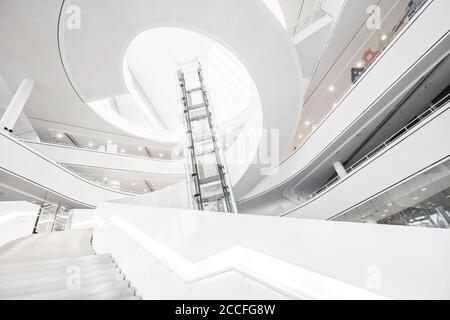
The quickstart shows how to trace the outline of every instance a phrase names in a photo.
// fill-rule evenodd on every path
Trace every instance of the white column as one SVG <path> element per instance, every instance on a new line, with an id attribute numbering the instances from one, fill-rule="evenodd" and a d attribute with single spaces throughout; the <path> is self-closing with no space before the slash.
<path id="1" fill-rule="evenodd" d="M 27 101 L 34 87 L 34 81 L 29 79 L 24 79 L 21 84 L 7 108 L 5 112 L 0 120 L 0 128 L 13 132 L 12 131 L 19 117 L 22 112 Z"/>
<path id="2" fill-rule="evenodd" d="M 340 178 L 341 179 L 345 178 L 348 174 L 346 170 L 341 162 L 335 162 L 333 165 L 334 168 L 336 172 Z"/>

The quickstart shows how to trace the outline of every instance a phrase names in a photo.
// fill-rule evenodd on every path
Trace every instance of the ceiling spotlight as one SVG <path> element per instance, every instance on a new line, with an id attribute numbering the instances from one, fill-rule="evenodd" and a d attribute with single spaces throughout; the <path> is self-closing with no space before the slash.
<path id="1" fill-rule="evenodd" d="M 383 41 L 387 40 L 388 36 L 387 34 L 383 34 L 381 37 L 382 42 Z"/>
<path id="2" fill-rule="evenodd" d="M 310 121 L 306 121 L 305 124 L 307 126 L 309 126 L 311 124 Z"/>
<path id="3" fill-rule="evenodd" d="M 63 134 L 59 133 L 55 136 L 59 139 L 62 139 L 63 138 Z"/>
<path id="4" fill-rule="evenodd" d="M 303 135 L 301 134 L 297 137 L 300 139 L 304 138 L 303 137 Z"/>
<path id="5" fill-rule="evenodd" d="M 389 203 L 388 206 L 391 207 L 393 206 L 393 203 Z"/>
<path id="6" fill-rule="evenodd" d="M 390 211 L 387 209 L 383 211 L 386 213 L 388 213 Z"/>
<path id="7" fill-rule="evenodd" d="M 143 147 L 138 147 L 138 151 L 142 151 L 143 149 Z"/>
<path id="8" fill-rule="evenodd" d="M 422 192 L 428 191 L 427 190 L 426 186 L 425 188 L 422 188 L 421 191 Z"/>
<path id="9" fill-rule="evenodd" d="M 331 92 L 335 91 L 335 87 L 334 86 L 330 86 L 329 89 L 330 93 Z"/>

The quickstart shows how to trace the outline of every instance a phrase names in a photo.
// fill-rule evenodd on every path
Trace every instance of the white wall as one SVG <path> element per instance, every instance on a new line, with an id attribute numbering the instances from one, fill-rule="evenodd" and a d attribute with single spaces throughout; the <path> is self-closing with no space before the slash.
<path id="1" fill-rule="evenodd" d="M 24 202 L 0 202 L 0 246 L 20 238 L 31 235 L 34 227 L 39 209 L 39 206 Z"/>
<path id="2" fill-rule="evenodd" d="M 188 299 L 279 298 L 318 298 L 323 299 L 344 298 L 402 298 L 406 299 L 427 298 L 450 299 L 450 254 L 450 232 L 443 230 L 397 227 L 243 215 L 191 212 L 178 210 L 111 204 L 101 204 L 94 213 L 94 247 L 98 253 L 110 253 L 144 298 Z"/>

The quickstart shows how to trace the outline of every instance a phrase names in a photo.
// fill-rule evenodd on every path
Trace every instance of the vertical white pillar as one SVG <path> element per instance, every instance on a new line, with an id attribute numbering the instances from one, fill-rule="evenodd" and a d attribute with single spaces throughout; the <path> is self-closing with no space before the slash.
<path id="1" fill-rule="evenodd" d="M 335 162 L 333 165 L 334 168 L 336 172 L 340 178 L 341 179 L 345 178 L 348 174 L 346 170 L 341 162 Z"/>
<path id="2" fill-rule="evenodd" d="M 13 129 L 34 87 L 34 81 L 29 79 L 24 79 L 21 84 L 7 108 L 5 112 L 0 120 L 0 128 L 7 130 L 12 132 Z"/>

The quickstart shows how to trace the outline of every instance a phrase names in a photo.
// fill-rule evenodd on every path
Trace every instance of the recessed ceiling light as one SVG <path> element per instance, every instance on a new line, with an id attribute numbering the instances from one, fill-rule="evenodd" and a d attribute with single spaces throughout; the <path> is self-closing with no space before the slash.
<path id="1" fill-rule="evenodd" d="M 383 211 L 386 213 L 388 213 L 390 211 L 387 209 Z"/>
<path id="2" fill-rule="evenodd" d="M 106 177 L 104 177 L 105 182 L 107 180 L 109 179 Z"/>
<path id="3" fill-rule="evenodd" d="M 386 217 L 386 214 L 383 214 L 382 216 L 383 218 Z"/>
<path id="4" fill-rule="evenodd" d="M 305 125 L 308 126 L 311 124 L 310 121 L 305 121 Z"/>
<path id="5" fill-rule="evenodd" d="M 138 147 L 138 151 L 142 151 L 143 149 L 143 147 Z"/>
<path id="6" fill-rule="evenodd" d="M 388 35 L 387 34 L 383 34 L 381 37 L 381 40 L 384 41 L 388 38 Z"/>
<path id="7" fill-rule="evenodd" d="M 63 138 L 63 134 L 59 133 L 55 136 L 59 139 Z"/>
<path id="8" fill-rule="evenodd" d="M 334 103 L 333 106 L 333 108 L 336 108 L 338 105 L 338 103 Z"/>
<path id="9" fill-rule="evenodd" d="M 107 144 L 112 144 L 112 142 L 113 141 L 109 140 L 108 139 Z"/>
<path id="10" fill-rule="evenodd" d="M 133 182 L 133 183 L 130 184 L 133 186 L 137 185 Z"/>
<path id="11" fill-rule="evenodd" d="M 94 145 L 94 143 L 93 142 L 89 142 L 88 145 L 89 147 L 93 147 Z"/>
<path id="12" fill-rule="evenodd" d="M 335 87 L 333 86 L 331 86 L 327 89 L 331 92 L 335 91 Z"/>
<path id="13" fill-rule="evenodd" d="M 122 148 L 120 152 L 122 153 L 125 153 L 125 150 L 123 149 Z"/>
<path id="14" fill-rule="evenodd" d="M 304 136 L 300 134 L 298 137 L 300 139 L 304 138 L 302 137 Z"/>
<path id="15" fill-rule="evenodd" d="M 161 153 L 158 155 L 161 157 L 165 156 Z"/>
<path id="16" fill-rule="evenodd" d="M 359 68 L 363 67 L 363 63 L 362 62 L 358 62 L 357 64 L 357 68 Z"/>
<path id="17" fill-rule="evenodd" d="M 414 197 L 413 200 L 418 200 L 419 198 L 418 197 Z"/>
<path id="18" fill-rule="evenodd" d="M 391 203 L 388 204 L 389 208 L 390 207 L 394 205 Z"/>
<path id="19" fill-rule="evenodd" d="M 425 188 L 422 188 L 421 191 L 423 192 L 427 191 L 427 190 L 426 186 Z"/>
<path id="20" fill-rule="evenodd" d="M 149 191 L 146 189 L 143 190 L 145 194 L 146 193 Z"/>

